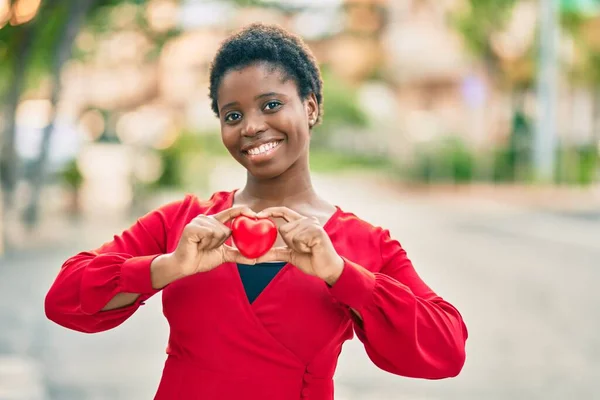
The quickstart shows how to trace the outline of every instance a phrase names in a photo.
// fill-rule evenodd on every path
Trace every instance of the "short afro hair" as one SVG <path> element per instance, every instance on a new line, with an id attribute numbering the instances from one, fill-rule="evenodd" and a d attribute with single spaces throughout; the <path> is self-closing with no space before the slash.
<path id="1" fill-rule="evenodd" d="M 319 107 L 318 123 L 322 117 L 323 99 L 322 91 L 323 83 L 316 59 L 308 47 L 301 38 L 276 25 L 267 25 L 259 23 L 249 25 L 226 39 L 220 46 L 210 67 L 210 90 L 209 95 L 213 112 L 219 117 L 217 101 L 217 92 L 224 75 L 231 70 L 238 70 L 256 63 L 266 62 L 280 69 L 285 75 L 285 79 L 293 79 L 297 85 L 300 98 L 304 101 L 312 92 L 315 96 Z"/>

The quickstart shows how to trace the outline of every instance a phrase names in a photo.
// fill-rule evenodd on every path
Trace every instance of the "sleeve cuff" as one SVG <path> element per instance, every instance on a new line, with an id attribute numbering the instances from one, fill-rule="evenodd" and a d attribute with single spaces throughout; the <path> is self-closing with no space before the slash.
<path id="1" fill-rule="evenodd" d="M 352 308 L 359 310 L 371 299 L 375 285 L 375 275 L 371 272 L 357 264 L 350 261 L 343 257 L 344 263 L 344 268 L 339 278 L 335 284 L 329 288 L 331 294 L 341 302 Z"/>
<path id="2" fill-rule="evenodd" d="M 145 294 L 152 294 L 158 292 L 158 290 L 153 288 L 152 284 L 150 267 L 153 260 L 161 254 L 157 254 L 155 255 L 135 257 L 128 259 L 122 264 L 120 278 L 120 287 L 122 292 Z"/>

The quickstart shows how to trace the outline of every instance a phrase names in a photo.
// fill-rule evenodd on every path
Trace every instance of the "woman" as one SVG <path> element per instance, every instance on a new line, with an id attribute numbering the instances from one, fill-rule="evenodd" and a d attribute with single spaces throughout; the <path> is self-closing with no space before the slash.
<path id="1" fill-rule="evenodd" d="M 133 226 L 96 250 L 79 253 L 66 261 L 45 300 L 46 314 L 50 319 L 67 328 L 90 333 L 112 329 L 126 320 L 154 293 L 163 290 L 163 309 L 171 329 L 164 372 L 155 399 L 308 399 L 333 400 L 333 377 L 342 344 L 356 333 L 374 364 L 388 372 L 409 377 L 436 379 L 457 376 L 464 363 L 467 332 L 459 312 L 430 289 L 417 275 L 403 248 L 385 229 L 374 226 L 318 197 L 310 181 L 308 154 L 311 130 L 319 121 L 322 110 L 322 82 L 315 59 L 300 39 L 277 27 L 254 24 L 228 38 L 221 46 L 211 67 L 210 88 L 212 107 L 221 122 L 222 141 L 233 157 L 248 171 L 244 189 L 216 193 L 206 202 L 188 194 L 183 200 L 167 204 L 139 219 Z M 257 259 L 244 258 L 231 241 L 231 220 L 240 215 L 274 219 L 279 232 L 274 248 Z"/>

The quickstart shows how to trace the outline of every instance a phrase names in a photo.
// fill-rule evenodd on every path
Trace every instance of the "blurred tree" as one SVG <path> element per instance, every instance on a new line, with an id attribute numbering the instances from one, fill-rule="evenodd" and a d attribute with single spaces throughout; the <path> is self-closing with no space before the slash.
<path id="1" fill-rule="evenodd" d="M 452 20 L 459 33 L 462 35 L 464 42 L 471 53 L 479 59 L 483 61 L 490 75 L 496 84 L 504 86 L 505 82 L 505 75 L 502 70 L 503 61 L 501 55 L 494 48 L 493 41 L 495 36 L 504 29 L 507 22 L 511 16 L 513 9 L 518 0 L 466 0 L 465 7 L 461 7 L 457 13 L 452 15 Z"/>
<path id="2" fill-rule="evenodd" d="M 51 91 L 50 97 L 51 109 L 48 126 L 44 127 L 39 155 L 33 166 L 31 179 L 32 191 L 30 201 L 24 213 L 24 220 L 28 226 L 33 226 L 37 221 L 40 195 L 43 182 L 44 168 L 47 160 L 49 149 L 51 136 L 54 130 L 57 106 L 62 87 L 60 76 L 63 65 L 70 59 L 72 52 L 73 44 L 78 33 L 82 26 L 89 11 L 99 0 L 80 0 L 65 2 L 63 5 L 67 10 L 59 35 L 55 40 L 54 46 L 49 46 L 53 50 L 53 61 L 51 65 L 50 75 Z"/>
<path id="3" fill-rule="evenodd" d="M 1 136 L 0 159 L 0 179 L 3 195 L 4 208 L 7 212 L 12 206 L 13 192 L 18 178 L 18 160 L 15 143 L 15 119 L 17 106 L 25 83 L 25 69 L 31 54 L 33 38 L 33 31 L 32 22 L 23 26 L 17 27 L 7 25 L 4 29 L 0 29 L 0 89 L 4 95 L 4 128 Z"/>
<path id="4" fill-rule="evenodd" d="M 568 75 L 572 83 L 577 86 L 589 87 L 594 99 L 593 139 L 597 144 L 600 140 L 600 0 L 592 0 L 585 2 L 570 0 L 562 0 L 563 12 L 561 16 L 562 24 L 565 30 L 573 40 L 573 58 L 568 64 Z"/>
<path id="5" fill-rule="evenodd" d="M 19 25 L 11 19 L 11 23 L 0 29 L 0 91 L 3 95 L 3 109 L 6 122 L 4 126 L 0 168 L 5 206 L 9 209 L 12 205 L 13 191 L 20 174 L 19 169 L 20 163 L 17 156 L 15 144 L 16 124 L 16 111 L 23 93 L 27 88 L 39 83 L 48 70 L 53 57 L 57 59 L 65 57 L 64 43 L 61 49 L 56 43 L 64 42 L 67 35 L 60 35 L 63 27 L 68 26 L 72 35 L 74 23 L 68 19 L 74 13 L 68 14 L 69 7 L 79 6 L 89 0 L 74 2 L 55 0 L 50 0 L 42 2 L 33 19 Z M 60 73 L 55 64 L 54 74 Z M 16 4 L 13 0 L 12 5 Z"/>
<path id="6" fill-rule="evenodd" d="M 453 18 L 456 26 L 469 50 L 484 63 L 491 79 L 498 88 L 512 93 L 514 107 L 511 130 L 508 142 L 505 148 L 497 150 L 495 178 L 503 180 L 526 179 L 530 176 L 531 151 L 533 136 L 531 120 L 524 111 L 524 96 L 532 87 L 535 79 L 537 46 L 535 40 L 516 57 L 513 53 L 508 59 L 498 52 L 498 36 L 506 27 L 516 7 L 527 3 L 514 0 L 467 0 L 466 5 Z M 574 41 L 575 55 L 571 62 L 563 62 L 573 83 L 586 87 L 590 87 L 595 97 L 595 143 L 600 139 L 600 0 L 559 0 L 562 26 Z M 509 36 L 506 44 L 517 41 Z M 591 164 L 586 161 L 585 165 Z"/>
<path id="7" fill-rule="evenodd" d="M 526 92 L 532 87 L 534 75 L 534 47 L 532 42 L 529 48 L 509 49 L 517 46 L 513 37 L 501 37 L 507 29 L 518 1 L 514 0 L 468 0 L 466 6 L 453 16 L 454 22 L 468 49 L 477 59 L 482 60 L 488 75 L 496 88 L 511 93 L 513 100 L 513 115 L 508 142 L 503 149 L 497 151 L 492 173 L 494 177 L 499 173 L 506 179 L 512 180 L 523 176 L 522 172 L 530 162 L 530 154 L 533 141 L 533 134 L 530 123 L 524 109 L 524 99 Z"/>
<path id="8" fill-rule="evenodd" d="M 355 127 L 362 128 L 368 126 L 368 118 L 365 112 L 360 108 L 358 100 L 358 95 L 355 89 L 331 72 L 330 68 L 322 65 L 323 93 L 323 119 L 321 124 L 316 126 L 311 141 L 311 146 L 315 148 L 326 148 L 331 145 L 330 141 L 335 134 L 349 127 Z"/>
<path id="9" fill-rule="evenodd" d="M 586 184 L 592 183 L 598 178 L 600 171 L 600 156 L 598 146 L 600 142 L 600 0 L 579 1 L 571 0 L 561 0 L 562 12 L 561 21 L 564 28 L 572 40 L 573 46 L 573 58 L 566 63 L 568 76 L 574 87 L 587 88 L 591 93 L 593 105 L 593 113 L 590 139 L 588 143 L 566 149 L 561 149 L 559 155 L 558 180 Z"/>
<path id="10" fill-rule="evenodd" d="M 54 21 L 43 26 L 42 30 L 55 32 L 47 33 L 41 37 L 51 38 L 52 43 L 40 41 L 41 45 L 36 53 L 38 59 L 52 60 L 49 69 L 44 70 L 40 68 L 36 68 L 36 76 L 48 76 L 51 84 L 51 92 L 50 99 L 52 107 L 50 122 L 44 129 L 38 159 L 34 162 L 31 175 L 32 193 L 30 200 L 24 214 L 24 220 L 29 227 L 34 226 L 38 219 L 39 199 L 44 180 L 44 173 L 56 116 L 56 107 L 60 97 L 62 87 L 60 77 L 63 66 L 73 56 L 75 39 L 85 23 L 96 33 L 111 31 L 118 29 L 114 26 L 111 12 L 121 5 L 128 4 L 139 6 L 136 15 L 135 22 L 138 28 L 151 38 L 155 46 L 155 54 L 159 53 L 160 49 L 167 39 L 179 33 L 176 29 L 158 33 L 152 31 L 143 15 L 143 7 L 149 0 L 81 0 L 75 1 L 63 0 L 57 14 L 50 20 Z"/>

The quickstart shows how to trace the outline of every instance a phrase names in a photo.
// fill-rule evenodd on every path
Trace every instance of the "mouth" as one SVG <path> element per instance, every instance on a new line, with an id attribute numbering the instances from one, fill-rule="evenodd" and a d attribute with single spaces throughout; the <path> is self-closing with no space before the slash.
<path id="1" fill-rule="evenodd" d="M 270 158 L 281 145 L 283 142 L 283 140 L 274 140 L 242 151 L 245 156 L 254 161 L 264 161 Z"/>

